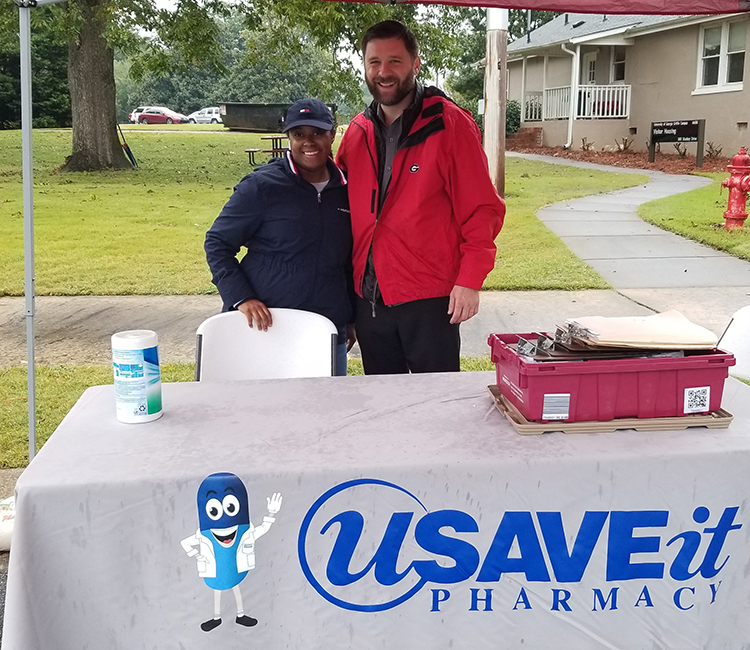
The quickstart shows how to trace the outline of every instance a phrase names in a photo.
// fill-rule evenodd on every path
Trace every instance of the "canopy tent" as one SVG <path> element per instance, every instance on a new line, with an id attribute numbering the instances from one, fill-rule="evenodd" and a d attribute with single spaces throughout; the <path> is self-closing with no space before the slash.
<path id="1" fill-rule="evenodd" d="M 474 6 L 490 8 L 543 10 L 547 11 L 596 14 L 661 14 L 665 15 L 700 14 L 718 14 L 750 11 L 750 0 L 404 0 L 410 4 L 435 4 L 465 6 Z M 382 0 L 391 4 L 396 4 L 391 0 Z M 346 1 L 360 1 L 358 0 L 342 0 Z"/>
<path id="2" fill-rule="evenodd" d="M 66 0 L 15 0 L 19 8 L 19 22 L 21 77 L 21 103 L 23 182 L 25 288 L 26 308 L 29 439 L 29 460 L 34 457 L 36 449 L 36 407 L 34 337 L 35 294 L 33 202 L 33 154 L 32 143 L 30 10 L 38 6 L 62 2 Z M 463 6 L 473 6 L 502 9 L 528 9 L 561 12 L 611 14 L 663 14 L 667 15 L 736 13 L 750 11 L 750 0 L 405 0 L 411 4 L 437 4 Z M 397 0 L 383 0 L 393 5 Z M 335 0 L 340 1 L 360 1 L 356 0 Z"/>

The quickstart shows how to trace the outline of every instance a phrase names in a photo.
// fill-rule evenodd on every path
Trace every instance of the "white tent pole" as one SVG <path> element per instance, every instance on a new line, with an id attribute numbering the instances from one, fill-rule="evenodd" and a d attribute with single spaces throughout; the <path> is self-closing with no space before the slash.
<path id="1" fill-rule="evenodd" d="M 25 290 L 27 344 L 27 370 L 29 461 L 34 458 L 36 451 L 36 409 L 34 333 L 35 295 L 34 243 L 33 190 L 32 117 L 30 19 L 31 6 L 25 2 L 19 6 L 20 60 L 22 145 L 23 202 L 24 212 L 24 236 Z"/>
<path id="2" fill-rule="evenodd" d="M 35 303 L 34 223 L 33 206 L 33 159 L 32 136 L 32 86 L 31 63 L 31 9 L 37 6 L 61 2 L 65 0 L 16 0 L 19 7 L 20 66 L 21 105 L 23 201 L 24 213 L 24 261 L 27 350 L 27 374 L 29 461 L 33 459 L 36 453 L 36 393 L 35 370 L 35 338 L 34 327 Z"/>

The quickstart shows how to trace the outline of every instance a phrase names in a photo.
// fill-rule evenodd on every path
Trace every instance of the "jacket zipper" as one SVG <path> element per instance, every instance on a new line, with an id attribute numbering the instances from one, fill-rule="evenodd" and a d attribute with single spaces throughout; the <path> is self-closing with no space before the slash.
<path id="1" fill-rule="evenodd" d="M 376 282 L 371 301 L 372 317 L 375 318 L 376 316 L 376 306 L 375 308 L 377 291 L 378 281 L 376 274 Z M 371 213 L 375 213 L 376 198 L 377 194 L 377 190 L 373 188 L 371 199 Z M 373 242 L 374 240 L 374 230 L 373 232 Z M 376 225 L 377 223 L 377 215 L 376 217 Z M 372 247 L 372 240 L 371 242 L 371 249 Z M 373 265 L 374 267 L 374 260 Z"/>
<path id="2" fill-rule="evenodd" d="M 376 281 L 372 301 L 371 299 L 372 317 L 375 318 L 376 316 L 376 296 L 378 289 L 378 284 L 379 282 L 376 275 Z"/>
<path id="3" fill-rule="evenodd" d="M 371 196 L 371 214 L 375 214 L 375 223 L 376 227 L 379 217 L 379 210 L 376 214 L 377 198 L 377 188 L 373 188 Z M 376 274 L 376 281 L 373 293 L 373 297 L 370 301 L 372 313 L 372 317 L 376 318 L 376 299 L 379 281 Z M 367 130 L 363 127 L 355 122 L 356 125 L 363 131 L 365 142 L 369 150 L 369 146 Z M 377 167 L 370 151 L 370 159 L 374 168 L 376 179 L 378 175 Z M 371 251 L 374 240 L 374 229 L 370 244 L 370 249 Z M 363 275 L 361 290 L 363 290 L 364 284 L 364 277 Z M 373 261 L 373 268 L 374 266 L 374 259 Z"/>
<path id="4" fill-rule="evenodd" d="M 379 208 L 376 214 L 377 198 L 377 188 L 373 188 L 371 196 L 371 214 L 375 214 L 375 227 L 379 219 Z M 355 122 L 354 123 L 363 131 L 365 142 L 367 145 L 370 156 L 371 163 L 373 164 L 376 178 L 378 177 L 378 170 L 369 147 L 367 130 L 361 125 Z M 370 302 L 372 311 L 372 317 L 376 318 L 376 303 L 379 281 L 376 274 L 376 280 L 372 298 Z M 370 248 L 371 250 L 374 241 L 374 228 Z M 363 276 L 361 289 L 363 289 L 364 283 L 364 278 Z M 373 260 L 373 269 L 374 267 L 374 258 Z"/>

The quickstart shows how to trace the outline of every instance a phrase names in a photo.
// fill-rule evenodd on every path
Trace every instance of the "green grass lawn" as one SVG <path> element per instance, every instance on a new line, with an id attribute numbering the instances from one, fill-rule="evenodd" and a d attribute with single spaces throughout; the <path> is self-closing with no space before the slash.
<path id="1" fill-rule="evenodd" d="M 35 170 L 35 246 L 37 294 L 43 295 L 197 294 L 214 291 L 202 251 L 203 236 L 236 184 L 250 169 L 245 147 L 260 147 L 260 136 L 253 134 L 199 133 L 144 133 L 148 127 L 139 127 L 141 132 L 127 133 L 127 139 L 141 167 L 137 171 L 67 174 L 55 172 L 71 146 L 69 131 L 39 131 L 34 134 Z M 16 132 L 0 132 L 0 237 L 0 295 L 23 295 L 23 250 L 20 135 Z"/>
<path id="2" fill-rule="evenodd" d="M 507 213 L 505 223 L 497 241 L 498 251 L 494 270 L 489 275 L 485 283 L 485 289 L 500 290 L 565 290 L 610 288 L 608 283 L 569 250 L 535 215 L 540 208 L 551 203 L 643 184 L 649 180 L 646 176 L 603 172 L 561 165 L 540 163 L 519 158 L 507 158 L 506 163 L 506 193 Z"/>
<path id="3" fill-rule="evenodd" d="M 713 183 L 697 190 L 654 201 L 640 206 L 639 215 L 647 221 L 662 228 L 743 259 L 750 260 L 750 224 L 746 224 L 743 228 L 729 231 L 725 230 L 723 213 L 727 208 L 728 191 L 720 186 L 721 181 L 727 177 L 726 173 L 703 174 L 713 179 Z"/>
<path id="4" fill-rule="evenodd" d="M 201 125 L 201 133 L 184 133 L 191 125 L 171 125 L 168 129 L 150 125 L 129 126 L 125 136 L 141 166 L 136 171 L 91 173 L 57 173 L 70 149 L 70 131 L 42 130 L 34 131 L 35 233 L 36 290 L 39 295 L 203 294 L 214 292 L 202 250 L 204 234 L 240 179 L 250 171 L 245 148 L 266 148 L 259 134 L 219 131 L 217 125 Z M 499 238 L 497 263 L 485 286 L 492 289 L 569 289 L 606 288 L 601 277 L 578 259 L 535 216 L 535 210 L 548 203 L 643 183 L 646 177 L 606 173 L 509 158 L 507 169 L 508 216 Z M 20 132 L 0 130 L 0 295 L 23 295 L 23 218 Z"/>

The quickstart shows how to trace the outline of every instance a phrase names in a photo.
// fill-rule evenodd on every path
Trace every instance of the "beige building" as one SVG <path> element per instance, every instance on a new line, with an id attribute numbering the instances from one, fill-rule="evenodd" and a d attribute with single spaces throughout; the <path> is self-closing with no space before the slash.
<path id="1" fill-rule="evenodd" d="M 705 119 L 705 146 L 722 147 L 722 155 L 731 157 L 742 146 L 750 145 L 748 126 L 750 119 L 750 83 L 744 87 L 749 16 L 745 14 L 710 16 L 614 16 L 568 13 L 559 15 L 552 21 L 508 45 L 508 99 L 518 101 L 522 108 L 522 127 L 541 127 L 543 145 L 582 148 L 584 139 L 595 149 L 614 148 L 626 141 L 633 150 L 647 149 L 653 122 Z M 671 144 L 661 143 L 661 151 L 674 153 Z M 686 144 L 688 155 L 695 155 L 696 144 Z"/>

